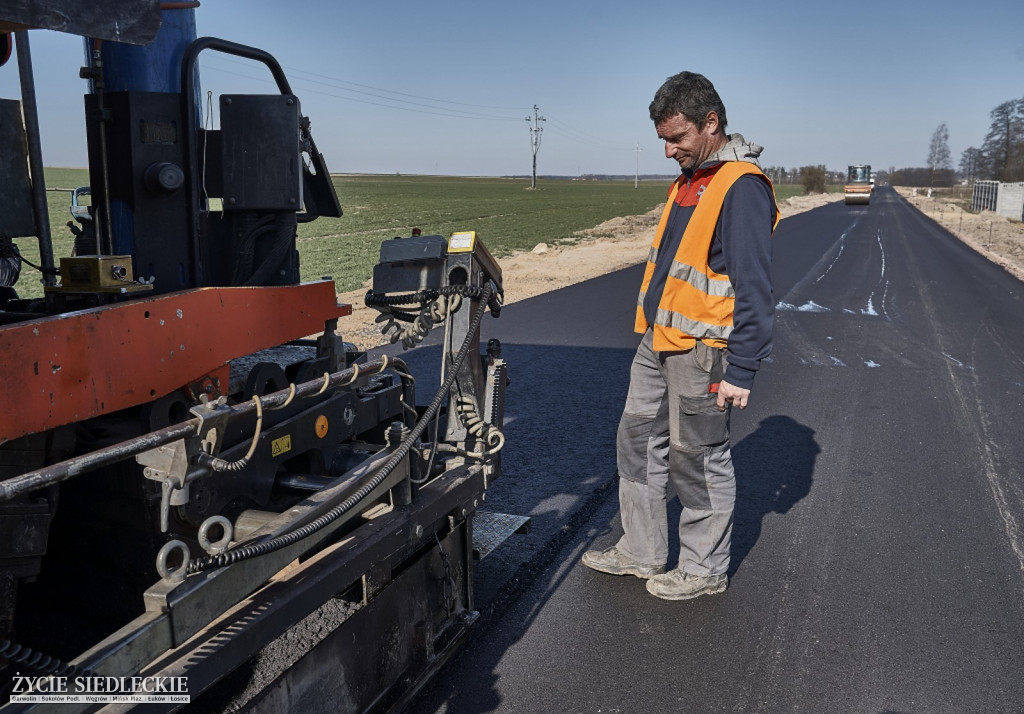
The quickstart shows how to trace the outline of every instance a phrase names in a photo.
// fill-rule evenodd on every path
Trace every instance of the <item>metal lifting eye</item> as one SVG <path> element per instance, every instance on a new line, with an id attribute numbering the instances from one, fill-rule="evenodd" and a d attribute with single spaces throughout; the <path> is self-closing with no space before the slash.
<path id="1" fill-rule="evenodd" d="M 156 563 L 156 569 L 161 578 L 173 582 L 180 582 L 184 581 L 190 559 L 190 553 L 188 547 L 183 541 L 173 540 L 166 543 L 157 554 Z M 180 552 L 181 564 L 170 566 L 171 555 L 176 552 Z"/>
<path id="2" fill-rule="evenodd" d="M 214 555 L 227 551 L 233 537 L 233 527 L 231 522 L 225 517 L 221 515 L 216 515 L 207 519 L 201 524 L 198 534 L 198 541 L 201 547 L 210 555 Z M 221 530 L 222 536 L 217 541 L 211 541 L 209 536 L 211 528 L 217 528 L 218 526 Z"/>

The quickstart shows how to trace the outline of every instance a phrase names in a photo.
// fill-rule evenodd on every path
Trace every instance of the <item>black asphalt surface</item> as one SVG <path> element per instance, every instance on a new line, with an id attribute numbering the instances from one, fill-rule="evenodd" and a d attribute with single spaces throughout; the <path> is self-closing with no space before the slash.
<path id="1" fill-rule="evenodd" d="M 485 321 L 485 337 L 500 337 L 511 369 L 503 477 L 489 493 L 484 509 L 533 516 L 534 532 L 510 539 L 478 565 L 478 606 L 485 615 L 469 643 L 413 704 L 412 712 L 1019 712 L 1024 706 L 1024 284 L 982 258 L 885 188 L 878 190 L 869 207 L 834 204 L 783 220 L 774 239 L 777 315 L 775 353 L 757 378 L 750 407 L 733 413 L 733 449 L 739 487 L 728 592 L 685 602 L 664 602 L 648 595 L 641 580 L 594 573 L 578 563 L 583 550 L 611 546 L 618 537 L 614 438 L 637 336 L 630 331 L 641 268 L 636 267 L 506 307 L 500 319 Z M 418 374 L 438 363 L 435 346 L 408 354 Z"/>

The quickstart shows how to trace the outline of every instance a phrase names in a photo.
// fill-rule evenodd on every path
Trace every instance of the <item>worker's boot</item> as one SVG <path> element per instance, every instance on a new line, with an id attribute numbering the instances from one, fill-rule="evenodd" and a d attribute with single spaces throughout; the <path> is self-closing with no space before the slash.
<path id="1" fill-rule="evenodd" d="M 648 592 L 660 598 L 670 600 L 684 600 L 698 597 L 702 595 L 717 594 L 725 591 L 728 585 L 728 576 L 724 574 L 707 576 L 699 576 L 687 573 L 679 569 L 675 569 L 669 572 L 650 579 L 646 585 Z"/>
<path id="2" fill-rule="evenodd" d="M 648 579 L 665 572 L 665 566 L 643 564 L 633 560 L 614 547 L 602 551 L 592 550 L 585 553 L 582 558 L 582 563 L 589 568 L 605 573 L 616 575 L 633 575 L 642 579 Z"/>

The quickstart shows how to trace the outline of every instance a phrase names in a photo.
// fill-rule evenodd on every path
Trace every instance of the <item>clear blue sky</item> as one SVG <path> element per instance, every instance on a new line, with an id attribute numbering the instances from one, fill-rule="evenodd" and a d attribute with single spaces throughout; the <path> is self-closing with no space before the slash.
<path id="1" fill-rule="evenodd" d="M 633 173 L 640 143 L 639 172 L 670 174 L 678 169 L 664 154 L 646 113 L 652 94 L 668 75 L 685 69 L 703 73 L 714 82 L 727 108 L 730 129 L 766 146 L 761 163 L 789 167 L 822 163 L 832 170 L 863 162 L 882 169 L 925 165 L 932 132 L 945 121 L 954 165 L 965 148 L 982 144 L 991 112 L 998 103 L 1024 96 L 1024 1 L 1008 0 L 705 2 L 612 1 L 519 3 L 460 0 L 365 2 L 326 0 L 204 0 L 196 15 L 199 35 L 211 35 L 266 49 L 284 66 L 331 171 L 495 175 L 530 173 L 529 114 L 535 103 L 546 118 L 538 160 L 539 174 Z M 86 83 L 77 76 L 83 55 L 81 39 L 45 31 L 31 32 L 46 165 L 85 166 L 82 96 Z M 216 93 L 276 92 L 263 66 L 208 52 L 201 56 L 202 88 Z M 0 97 L 19 97 L 15 60 L 0 69 Z"/>

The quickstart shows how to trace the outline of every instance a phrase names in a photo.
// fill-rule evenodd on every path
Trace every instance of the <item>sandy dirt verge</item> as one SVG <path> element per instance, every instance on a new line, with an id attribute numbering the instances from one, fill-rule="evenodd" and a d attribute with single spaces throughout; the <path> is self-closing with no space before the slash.
<path id="1" fill-rule="evenodd" d="M 659 205 L 646 214 L 615 218 L 573 236 L 579 242 L 557 246 L 538 244 L 532 251 L 518 253 L 501 259 L 506 305 L 553 290 L 574 284 L 643 262 L 646 258 L 661 211 Z M 897 188 L 916 207 L 972 247 L 1024 280 L 1024 227 L 990 212 L 975 215 L 939 198 L 912 195 L 912 190 Z M 344 339 L 364 350 L 386 343 L 375 322 L 380 313 L 364 305 L 364 297 L 371 284 L 368 280 L 363 288 L 338 295 L 338 301 L 352 304 L 352 314 L 339 320 L 339 331 Z M 843 199 L 842 194 L 818 194 L 791 198 L 779 204 L 783 218 Z"/>

